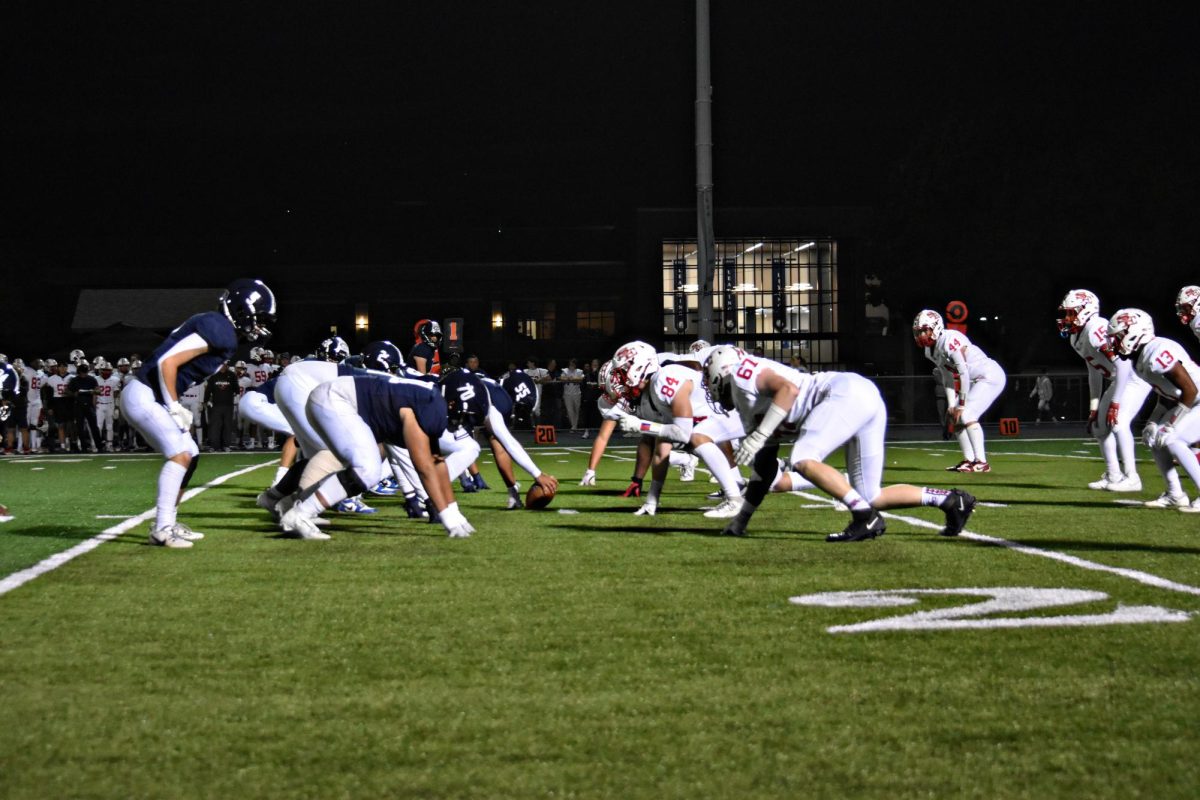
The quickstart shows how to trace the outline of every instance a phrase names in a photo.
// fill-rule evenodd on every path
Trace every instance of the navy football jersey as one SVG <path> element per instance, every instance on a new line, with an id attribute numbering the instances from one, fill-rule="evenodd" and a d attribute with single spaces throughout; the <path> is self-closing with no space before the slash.
<path id="1" fill-rule="evenodd" d="M 434 443 L 447 428 L 447 408 L 444 400 L 433 384 L 378 374 L 355 375 L 355 385 L 359 416 L 369 425 L 378 441 L 404 447 L 403 427 L 399 414 L 400 409 L 407 408 L 412 410 L 420 427 Z"/>
<path id="2" fill-rule="evenodd" d="M 179 366 L 175 388 L 177 396 L 181 396 L 188 388 L 216 373 L 222 363 L 232 358 L 238 344 L 236 332 L 232 324 L 220 312 L 205 312 L 191 317 L 173 331 L 136 373 L 137 378 L 151 388 L 157 401 L 166 405 L 170 400 L 161 396 L 158 369 L 159 361 L 182 341 L 195 334 L 207 344 L 208 351 Z"/>
<path id="3" fill-rule="evenodd" d="M 504 419 L 508 420 L 512 414 L 514 406 L 513 401 L 507 391 L 492 379 L 480 376 L 488 391 L 491 404 L 501 415 Z"/>
<path id="4" fill-rule="evenodd" d="M 510 372 L 501 385 L 509 395 L 515 405 L 527 405 L 532 406 L 536 401 L 536 387 L 532 379 L 523 370 L 517 369 Z"/>
<path id="5" fill-rule="evenodd" d="M 440 374 L 441 370 L 440 359 L 440 353 L 432 344 L 425 342 L 418 342 L 410 351 L 407 362 L 411 365 L 415 365 L 415 358 L 420 357 L 425 359 L 427 372 L 436 376 Z"/>

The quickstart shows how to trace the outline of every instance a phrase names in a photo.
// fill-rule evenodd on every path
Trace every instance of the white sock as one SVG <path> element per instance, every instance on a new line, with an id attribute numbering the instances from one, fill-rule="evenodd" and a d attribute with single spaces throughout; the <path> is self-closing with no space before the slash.
<path id="1" fill-rule="evenodd" d="M 290 468 L 281 466 L 277 468 L 275 476 L 272 485 L 276 484 L 286 475 Z"/>
<path id="2" fill-rule="evenodd" d="M 841 498 L 843 503 L 853 512 L 866 511 L 871 509 L 870 504 L 852 487 L 845 496 Z"/>
<path id="3" fill-rule="evenodd" d="M 725 455 L 715 442 L 708 442 L 694 448 L 694 452 L 705 464 L 717 480 L 726 498 L 735 498 L 741 495 L 737 482 L 738 475 L 729 465 Z"/>
<path id="4" fill-rule="evenodd" d="M 1123 474 L 1120 467 L 1117 455 L 1117 437 L 1111 430 L 1108 434 L 1100 438 L 1100 446 L 1101 452 L 1106 464 L 1106 469 L 1105 476 L 1113 480 L 1119 480 Z"/>
<path id="5" fill-rule="evenodd" d="M 306 492 L 305 498 L 296 503 L 296 507 L 307 516 L 316 516 L 329 507 L 346 498 L 348 493 L 335 473 L 327 477 L 312 491 Z M 321 498 L 325 499 L 323 504 Z"/>
<path id="6" fill-rule="evenodd" d="M 645 502 L 650 504 L 657 505 L 659 500 L 664 483 L 664 481 L 652 480 Z"/>
<path id="7" fill-rule="evenodd" d="M 1135 455 L 1135 445 L 1133 435 L 1127 424 L 1113 432 L 1116 440 L 1124 475 L 1131 477 L 1138 476 Z"/>
<path id="8" fill-rule="evenodd" d="M 156 504 L 156 515 L 155 528 L 160 529 L 174 525 L 176 521 L 176 511 L 179 493 L 187 469 L 175 461 L 167 460 L 161 469 L 158 479 L 158 488 Z"/>
<path id="9" fill-rule="evenodd" d="M 921 506 L 940 506 L 941 504 L 950 493 L 950 491 L 936 488 L 921 487 Z"/>
<path id="10" fill-rule="evenodd" d="M 678 467 L 690 465 L 692 456 L 689 455 L 681 451 L 672 450 L 669 455 L 669 464 L 673 467 Z"/>
<path id="11" fill-rule="evenodd" d="M 964 461 L 974 461 L 973 446 L 968 436 L 966 428 L 959 427 L 956 433 L 962 452 Z"/>
<path id="12" fill-rule="evenodd" d="M 978 422 L 974 422 L 966 427 L 966 433 L 970 441 L 970 444 L 974 452 L 974 461 L 987 462 L 984 444 L 984 434 L 981 426 Z"/>

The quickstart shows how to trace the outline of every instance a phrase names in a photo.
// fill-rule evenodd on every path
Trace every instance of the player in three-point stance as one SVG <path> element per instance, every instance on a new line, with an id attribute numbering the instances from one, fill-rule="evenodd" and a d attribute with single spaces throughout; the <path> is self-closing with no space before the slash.
<path id="1" fill-rule="evenodd" d="M 1107 468 L 1099 480 L 1088 483 L 1089 488 L 1117 492 L 1138 492 L 1143 488 L 1136 468 L 1134 442 L 1130 424 L 1140 410 L 1150 390 L 1150 385 L 1136 375 L 1130 361 L 1114 357 L 1108 343 L 1108 320 L 1100 316 L 1098 297 L 1090 290 L 1078 289 L 1067 292 L 1058 309 L 1058 326 L 1061 336 L 1068 339 L 1072 347 L 1088 367 L 1090 406 L 1087 428 L 1098 440 Z"/>
<path id="2" fill-rule="evenodd" d="M 1115 312 L 1108 324 L 1109 345 L 1118 358 L 1132 361 L 1137 375 L 1150 384 L 1158 397 L 1158 402 L 1143 430 L 1143 439 L 1152 452 L 1156 464 L 1166 483 L 1166 489 L 1160 497 L 1144 504 L 1152 508 L 1176 508 L 1185 512 L 1200 512 L 1200 496 L 1190 505 L 1181 485 L 1174 461 L 1181 465 L 1200 490 L 1200 465 L 1188 446 L 1200 439 L 1200 413 L 1194 410 L 1200 403 L 1200 369 L 1178 342 L 1155 335 L 1152 318 L 1143 309 L 1127 308 Z"/>
<path id="3" fill-rule="evenodd" d="M 233 282 L 220 298 L 218 311 L 194 315 L 174 330 L 143 365 L 120 394 L 121 414 L 166 460 L 159 474 L 155 523 L 150 535 L 150 543 L 175 548 L 187 548 L 204 536 L 177 522 L 176 508 L 182 492 L 195 470 L 199 459 L 199 448 L 190 434 L 192 415 L 180 402 L 180 395 L 189 387 L 206 379 L 234 354 L 239 338 L 251 341 L 265 340 L 271 333 L 265 326 L 274 322 L 276 312 L 275 297 L 262 281 L 244 279 Z"/>
<path id="4" fill-rule="evenodd" d="M 747 433 L 734 457 L 739 465 L 753 465 L 753 474 L 737 514 L 725 527 L 725 534 L 743 535 L 754 512 L 765 497 L 779 470 L 777 457 L 782 441 L 794 440 L 790 460 L 796 473 L 848 507 L 853 517 L 845 529 L 826 538 L 829 542 L 850 542 L 872 539 L 886 532 L 882 509 L 935 505 L 945 513 L 946 523 L 940 534 L 952 537 L 961 532 L 977 501 L 967 492 L 905 485 L 881 486 L 887 412 L 876 385 L 855 373 L 826 372 L 810 375 L 768 359 L 752 357 L 736 347 L 720 346 L 712 351 L 704 365 L 704 385 L 717 406 L 739 415 Z M 824 461 L 829 454 L 845 444 L 848 479 Z"/>
<path id="5" fill-rule="evenodd" d="M 963 456 L 962 461 L 946 470 L 962 472 L 989 472 L 991 468 L 986 457 L 984 433 L 979 421 L 1005 387 L 1006 377 L 1002 368 L 964 335 L 956 331 L 946 330 L 941 316 L 933 310 L 921 310 L 912 325 L 915 342 L 924 349 L 926 357 L 939 368 L 947 398 L 949 420 L 954 423 Z M 955 390 L 955 377 L 960 387 Z"/>

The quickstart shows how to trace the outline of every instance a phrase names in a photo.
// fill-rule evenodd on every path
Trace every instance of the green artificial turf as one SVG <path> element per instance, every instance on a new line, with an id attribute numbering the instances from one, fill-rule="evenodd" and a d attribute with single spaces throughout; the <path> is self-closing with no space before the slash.
<path id="1" fill-rule="evenodd" d="M 893 518 L 883 539 L 849 546 L 823 542 L 848 516 L 808 497 L 771 495 L 742 539 L 718 536 L 723 524 L 700 515 L 710 483 L 669 480 L 658 516 L 633 517 L 638 501 L 617 496 L 630 477 L 627 449 L 602 462 L 598 487 L 578 487 L 586 451 L 551 448 L 533 452 L 543 468 L 563 479 L 559 494 L 546 512 L 505 512 L 503 488 L 458 497 L 477 534 L 451 541 L 440 527 L 406 519 L 399 499 L 371 500 L 379 514 L 335 519 L 328 542 L 281 540 L 253 500 L 274 474 L 269 465 L 208 490 L 183 505 L 180 518 L 209 537 L 188 552 L 145 546 L 148 522 L 0 598 L 0 797 L 1194 797 L 1199 789 L 1200 648 L 1194 621 L 1078 627 L 829 633 L 831 627 L 971 604 L 978 598 L 926 595 L 918 605 L 875 608 L 800 607 L 790 597 L 824 592 L 985 587 L 1067 588 L 1103 592 L 1106 599 L 1074 606 L 992 614 L 990 618 L 1106 614 L 1132 605 L 1196 612 L 1200 596 L 921 527 Z M 993 443 L 991 475 L 949 475 L 941 470 L 958 456 L 945 444 L 890 446 L 885 481 L 965 487 L 985 501 L 967 530 L 1200 588 L 1198 517 L 1116 504 L 1131 497 L 1085 489 L 1101 472 L 1094 444 L 1016 441 Z M 0 461 L 0 496 L 17 518 L 0 526 L 0 579 L 97 533 L 152 505 L 157 460 L 97 457 L 67 464 L 43 459 Z M 193 486 L 270 456 L 205 457 Z M 1160 480 L 1147 461 L 1141 500 L 1158 495 Z M 936 524 L 938 509 L 897 511 Z M 490 484 L 502 487 L 492 466 L 483 465 Z"/>

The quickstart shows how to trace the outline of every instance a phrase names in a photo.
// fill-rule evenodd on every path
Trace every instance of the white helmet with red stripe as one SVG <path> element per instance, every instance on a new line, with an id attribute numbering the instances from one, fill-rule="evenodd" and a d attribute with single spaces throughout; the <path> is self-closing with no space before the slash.
<path id="1" fill-rule="evenodd" d="M 1155 336 L 1153 321 L 1148 312 L 1135 308 L 1119 309 L 1109 321 L 1108 334 L 1110 345 L 1117 355 L 1126 358 L 1132 356 Z"/>
<path id="2" fill-rule="evenodd" d="M 913 333 L 916 343 L 922 347 L 932 347 L 944 331 L 943 317 L 935 311 L 926 309 L 919 312 L 913 323 Z"/>
<path id="3" fill-rule="evenodd" d="M 1080 332 L 1089 320 L 1099 314 L 1099 299 L 1092 291 L 1084 289 L 1076 289 L 1068 292 L 1059 306 L 1057 322 L 1060 333 L 1064 338 L 1072 334 Z"/>
<path id="4" fill-rule="evenodd" d="M 1197 315 L 1200 302 L 1200 286 L 1188 285 L 1180 289 L 1176 301 L 1176 312 L 1181 322 L 1187 326 Z"/>
<path id="5" fill-rule="evenodd" d="M 635 341 L 624 345 L 617 350 L 612 361 L 612 381 L 627 398 L 634 399 L 639 397 L 646 384 L 658 370 L 659 366 L 656 349 L 643 341 Z"/>

